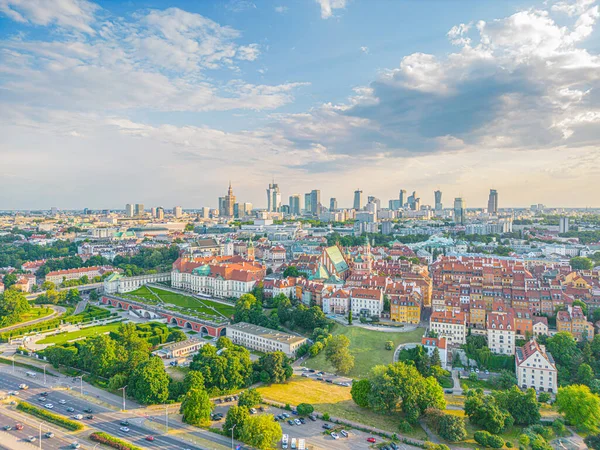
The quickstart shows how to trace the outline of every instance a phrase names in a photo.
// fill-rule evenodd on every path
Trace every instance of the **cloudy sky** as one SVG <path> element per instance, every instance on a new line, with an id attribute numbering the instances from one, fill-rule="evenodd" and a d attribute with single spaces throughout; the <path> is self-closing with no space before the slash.
<path id="1" fill-rule="evenodd" d="M 397 197 L 399 189 L 416 190 L 424 203 L 433 203 L 433 189 L 442 189 L 444 205 L 451 206 L 454 196 L 464 196 L 468 206 L 485 206 L 490 187 L 499 190 L 500 207 L 544 203 L 551 206 L 600 206 L 600 59 L 599 2 L 593 0 L 104 0 L 0 0 L 0 209 L 57 208 L 122 208 L 124 204 L 141 202 L 148 206 L 214 207 L 231 179 L 239 201 L 248 201 L 259 207 L 267 205 L 265 190 L 272 177 L 280 185 L 285 203 L 290 194 L 320 189 L 324 204 L 334 195 L 342 206 L 351 205 L 353 189 L 358 188 L 385 201 Z"/>

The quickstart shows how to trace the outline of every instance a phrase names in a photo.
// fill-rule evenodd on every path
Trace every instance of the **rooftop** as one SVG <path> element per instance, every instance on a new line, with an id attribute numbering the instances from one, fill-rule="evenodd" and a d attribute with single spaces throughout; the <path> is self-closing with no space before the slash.
<path id="1" fill-rule="evenodd" d="M 292 344 L 302 342 L 306 340 L 306 338 L 289 334 L 279 331 L 270 329 L 256 325 L 244 322 L 239 322 L 239 323 L 228 325 L 226 329 L 230 329 L 240 331 L 267 339 L 273 340 L 287 344 Z"/>

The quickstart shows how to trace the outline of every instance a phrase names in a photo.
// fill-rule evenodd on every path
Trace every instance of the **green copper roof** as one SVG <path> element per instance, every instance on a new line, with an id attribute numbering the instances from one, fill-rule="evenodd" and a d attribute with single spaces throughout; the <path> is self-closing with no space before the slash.
<path id="1" fill-rule="evenodd" d="M 202 276 L 206 276 L 210 274 L 210 266 L 208 265 L 203 265 L 198 267 L 197 267 L 192 270 L 192 274 Z"/>
<path id="2" fill-rule="evenodd" d="M 345 272 L 349 268 L 340 250 L 337 246 L 331 246 L 325 250 L 334 265 L 337 273 L 341 273 Z"/>

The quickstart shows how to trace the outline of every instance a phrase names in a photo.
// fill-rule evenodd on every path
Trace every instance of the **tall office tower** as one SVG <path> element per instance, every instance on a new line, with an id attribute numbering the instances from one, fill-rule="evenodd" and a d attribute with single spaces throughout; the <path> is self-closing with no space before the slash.
<path id="1" fill-rule="evenodd" d="M 225 210 L 225 197 L 219 197 L 218 200 L 218 208 L 219 214 L 220 216 L 224 214 Z"/>
<path id="2" fill-rule="evenodd" d="M 312 204 L 311 193 L 306 193 L 304 196 L 304 201 L 305 205 L 304 210 L 305 214 L 310 214 L 312 211 Z"/>
<path id="3" fill-rule="evenodd" d="M 294 194 L 289 197 L 289 212 L 291 215 L 295 215 L 297 216 L 301 214 L 301 199 L 299 194 Z"/>
<path id="4" fill-rule="evenodd" d="M 280 209 L 280 211 L 284 214 L 290 214 L 290 209 L 289 205 L 282 205 Z"/>
<path id="5" fill-rule="evenodd" d="M 156 207 L 152 207 L 151 210 L 151 217 L 156 218 L 156 211 L 157 211 Z"/>
<path id="6" fill-rule="evenodd" d="M 199 211 L 199 218 L 206 219 L 208 219 L 210 216 L 210 208 L 208 207 L 202 207 Z M 221 205 L 221 201 L 222 197 L 220 198 L 219 199 L 219 205 Z"/>
<path id="7" fill-rule="evenodd" d="M 321 207 L 322 207 L 320 199 L 320 190 L 312 190 L 310 194 L 311 196 L 311 213 L 314 214 L 319 214 L 321 211 Z"/>
<path id="8" fill-rule="evenodd" d="M 402 206 L 402 204 L 400 200 L 398 199 L 391 199 L 393 200 L 389 200 L 388 205 L 389 205 L 389 209 L 395 211 L 401 208 Z"/>
<path id="9" fill-rule="evenodd" d="M 498 210 L 498 195 L 497 190 L 493 189 L 490 189 L 489 197 L 488 202 L 488 213 L 491 214 L 497 214 Z"/>
<path id="10" fill-rule="evenodd" d="M 133 217 L 134 215 L 134 205 L 132 204 L 126 204 L 126 209 L 125 207 L 126 213 L 126 215 L 129 217 Z"/>
<path id="11" fill-rule="evenodd" d="M 400 190 L 399 193 L 399 197 L 400 207 L 404 207 L 404 206 L 406 202 L 406 190 Z"/>
<path id="12" fill-rule="evenodd" d="M 240 212 L 240 205 L 239 203 L 235 203 L 233 207 L 233 217 L 237 218 L 241 217 Z M 243 216 L 243 213 L 242 214 Z"/>
<path id="13" fill-rule="evenodd" d="M 267 193 L 267 212 L 277 212 L 281 207 L 281 195 L 280 190 L 278 184 L 272 183 L 268 186 Z"/>
<path id="14" fill-rule="evenodd" d="M 135 204 L 135 208 L 134 210 L 135 216 L 143 216 L 144 214 L 144 204 Z"/>
<path id="15" fill-rule="evenodd" d="M 242 204 L 242 210 L 245 216 L 251 215 L 252 213 L 253 206 L 252 203 L 248 202 L 246 202 Z"/>
<path id="16" fill-rule="evenodd" d="M 182 217 L 182 207 L 180 206 L 175 206 L 173 209 L 173 214 L 175 218 L 179 218 Z"/>
<path id="17" fill-rule="evenodd" d="M 361 210 L 363 201 L 362 198 L 362 190 L 357 189 L 354 193 L 354 201 L 353 208 L 357 211 Z"/>
<path id="18" fill-rule="evenodd" d="M 377 198 L 373 196 L 369 196 L 368 199 L 368 203 L 375 203 L 377 206 L 377 210 L 378 212 L 381 208 L 381 203 L 380 199 Z"/>
<path id="19" fill-rule="evenodd" d="M 434 190 L 435 208 L 436 211 L 440 211 L 443 209 L 442 200 L 442 193 L 440 190 L 436 190 L 435 192 Z"/>
<path id="20" fill-rule="evenodd" d="M 460 198 L 455 198 L 454 203 L 454 220 L 456 224 L 464 224 L 466 219 L 466 205 L 463 199 L 459 197 Z"/>
<path id="21" fill-rule="evenodd" d="M 408 207 L 412 210 L 418 210 L 420 206 L 420 198 L 417 197 L 417 195 L 416 191 L 413 191 L 411 195 L 407 198 L 407 203 Z"/>
<path id="22" fill-rule="evenodd" d="M 338 205 L 337 200 L 336 198 L 330 198 L 330 211 L 335 211 L 338 209 Z"/>
<path id="23" fill-rule="evenodd" d="M 227 217 L 229 218 L 234 217 L 234 206 L 236 202 L 236 198 L 233 192 L 231 183 L 230 181 L 227 194 L 222 201 L 222 209 L 219 210 L 219 215 L 223 217 Z"/>
<path id="24" fill-rule="evenodd" d="M 569 217 L 560 217 L 559 222 L 559 232 L 560 234 L 568 232 L 570 228 Z"/>
<path id="25" fill-rule="evenodd" d="M 58 211 L 57 207 L 51 207 L 51 211 L 50 209 L 51 215 L 56 215 Z"/>
<path id="26" fill-rule="evenodd" d="M 377 203 L 373 201 L 369 201 L 366 206 L 365 209 L 367 211 L 373 214 L 373 221 L 376 222 L 378 221 L 377 214 L 378 212 Z"/>
<path id="27" fill-rule="evenodd" d="M 156 208 L 156 213 L 155 218 L 160 219 L 158 220 L 163 220 L 164 218 L 164 209 L 163 207 L 160 207 Z"/>

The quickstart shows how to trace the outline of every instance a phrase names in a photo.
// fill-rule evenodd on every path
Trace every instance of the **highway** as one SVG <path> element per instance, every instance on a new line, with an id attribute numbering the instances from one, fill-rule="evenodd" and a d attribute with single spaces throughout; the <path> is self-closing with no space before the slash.
<path id="1" fill-rule="evenodd" d="M 167 435 L 155 435 L 142 425 L 146 417 L 140 417 L 130 413 L 115 412 L 111 410 L 70 395 L 68 390 L 50 390 L 32 380 L 24 380 L 19 377 L 3 372 L 0 378 L 0 390 L 18 392 L 16 397 L 44 409 L 45 404 L 50 403 L 54 405 L 52 412 L 70 417 L 76 414 L 86 415 L 84 409 L 91 408 L 95 419 L 81 421 L 90 428 L 102 431 L 131 442 L 138 446 L 151 449 L 171 449 L 176 450 L 209 448 L 207 447 L 200 447 L 190 442 Z M 211 433 L 203 433 L 200 438 L 215 441 L 215 447 L 221 448 L 225 445 L 229 446 L 231 441 L 222 436 Z M 6 425 L 14 425 L 12 418 L 7 424 L 4 410 L 0 419 L 0 428 Z M 130 432 L 124 432 L 119 429 L 123 426 L 119 423 L 124 419 L 128 419 Z M 170 426 L 171 430 L 184 430 L 190 434 L 188 428 L 174 423 Z M 43 402 L 38 401 L 40 393 L 45 391 L 49 393 L 47 400 Z M 18 386 L 24 382 L 29 385 L 29 390 L 19 390 Z M 156 422 L 160 421 L 163 415 L 157 410 Z M 73 440 L 83 432 L 69 434 Z M 38 432 L 27 430 L 27 436 L 33 434 L 37 436 Z M 147 441 L 145 437 L 152 434 L 154 441 Z M 38 419 L 31 416 L 31 423 L 39 423 Z M 13 415 L 18 411 L 10 411 L 5 413 Z M 74 408 L 72 412 L 67 411 L 67 408 Z M 55 430 L 60 427 L 53 426 Z M 89 434 L 85 433 L 80 438 Z M 52 448 L 45 445 L 44 448 Z M 63 400 L 64 404 L 59 403 Z"/>

